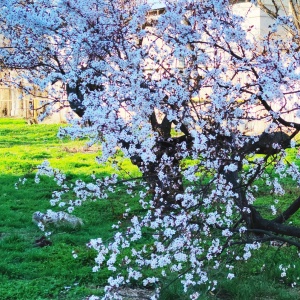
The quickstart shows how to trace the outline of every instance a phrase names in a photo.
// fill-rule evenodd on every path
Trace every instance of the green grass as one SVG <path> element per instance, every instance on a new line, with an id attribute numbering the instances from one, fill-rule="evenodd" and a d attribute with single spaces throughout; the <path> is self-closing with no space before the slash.
<path id="1" fill-rule="evenodd" d="M 82 299 L 88 295 L 101 293 L 99 287 L 103 287 L 109 274 L 106 270 L 92 274 L 95 253 L 86 247 L 86 243 L 92 238 L 102 237 L 107 238 L 111 237 L 112 233 L 111 225 L 116 221 L 116 216 L 113 212 L 112 206 L 120 207 L 119 200 L 123 198 L 118 193 L 113 196 L 110 201 L 102 201 L 85 204 L 74 213 L 83 219 L 84 227 L 75 230 L 67 229 L 55 231 L 52 237 L 53 246 L 41 248 L 35 247 L 34 243 L 37 238 L 41 237 L 42 233 L 32 221 L 32 215 L 36 210 L 44 211 L 50 208 L 49 201 L 55 185 L 51 179 L 43 178 L 41 184 L 35 184 L 33 179 L 36 166 L 40 164 L 46 159 L 50 162 L 53 167 L 63 170 L 69 178 L 86 178 L 94 171 L 100 177 L 109 175 L 114 170 L 109 165 L 100 166 L 95 163 L 95 159 L 100 150 L 94 148 L 85 151 L 85 141 L 59 140 L 56 136 L 59 125 L 27 125 L 24 120 L 0 119 L 0 255 L 0 300 L 11 299 L 23 300 L 36 299 Z M 25 175 L 29 178 L 26 183 L 18 189 L 14 189 L 14 184 Z M 126 161 L 122 162 L 127 172 L 134 173 L 138 172 Z M 78 259 L 73 259 L 72 250 L 76 251 L 79 255 Z"/>
<path id="2" fill-rule="evenodd" d="M 108 200 L 86 203 L 75 211 L 75 215 L 82 218 L 85 224 L 82 228 L 55 230 L 52 237 L 53 245 L 42 248 L 35 247 L 34 242 L 43 234 L 31 220 L 33 212 L 50 209 L 49 200 L 55 185 L 51 179 L 43 178 L 39 185 L 34 183 L 34 173 L 36 166 L 46 159 L 55 167 L 65 171 L 69 179 L 86 178 L 95 171 L 98 177 L 110 175 L 113 170 L 109 164 L 102 166 L 96 164 L 95 159 L 100 150 L 96 148 L 85 150 L 85 141 L 59 140 L 56 136 L 59 125 L 27 125 L 24 120 L 0 119 L 0 285 L 0 300 L 38 300 L 57 299 L 78 300 L 92 294 L 100 295 L 110 273 L 104 269 L 96 273 L 92 272 L 95 252 L 86 247 L 86 243 L 92 238 L 101 237 L 105 240 L 112 236 L 113 232 L 111 226 L 120 217 L 123 206 L 128 197 L 121 189 Z M 299 288 L 290 288 L 295 280 L 299 286 L 300 264 L 296 249 L 285 247 L 280 250 L 265 245 L 261 250 L 253 252 L 253 257 L 246 263 L 237 263 L 234 272 L 237 277 L 230 281 L 225 279 L 228 273 L 225 269 L 217 270 L 215 275 L 220 281 L 215 291 L 208 293 L 202 289 L 198 290 L 204 295 L 201 299 L 279 299 L 300 299 Z M 178 282 L 171 283 L 173 278 L 165 280 L 161 300 L 184 300 L 188 299 Z M 125 172 L 120 172 L 120 176 L 137 175 L 137 171 L 128 160 L 119 160 Z M 294 265 L 287 272 L 287 277 L 282 279 L 278 267 L 279 263 Z M 28 181 L 18 189 L 14 189 L 14 184 L 26 174 Z M 267 191 L 261 195 L 259 204 L 263 207 L 270 196 Z M 289 181 L 291 194 L 286 195 L 286 201 L 298 191 Z M 74 249 L 79 257 L 73 260 L 72 253 Z M 290 159 L 294 159 L 293 152 Z M 297 216 L 294 222 L 298 222 Z"/>

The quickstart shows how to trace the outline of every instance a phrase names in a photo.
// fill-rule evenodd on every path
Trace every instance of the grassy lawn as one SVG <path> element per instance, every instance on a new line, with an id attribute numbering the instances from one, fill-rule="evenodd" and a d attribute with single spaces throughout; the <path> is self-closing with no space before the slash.
<path id="1" fill-rule="evenodd" d="M 113 234 L 111 226 L 120 217 L 122 206 L 127 194 L 120 190 L 107 200 L 86 203 L 73 213 L 84 220 L 84 226 L 77 229 L 56 229 L 53 234 L 51 246 L 41 248 L 35 246 L 35 240 L 41 237 L 42 233 L 32 221 L 32 214 L 36 211 L 45 211 L 50 208 L 49 200 L 55 185 L 51 179 L 43 178 L 39 185 L 34 183 L 34 169 L 47 158 L 51 165 L 64 171 L 70 179 L 85 178 L 94 172 L 100 177 L 109 175 L 113 170 L 110 165 L 98 166 L 95 161 L 99 148 L 86 149 L 84 141 L 59 140 L 56 136 L 59 125 L 27 125 L 24 120 L 0 119 L 0 300 L 76 299 L 82 299 L 91 294 L 100 295 L 109 273 L 106 269 L 96 273 L 92 272 L 95 253 L 85 245 L 92 238 L 102 237 L 105 241 Z M 237 264 L 235 270 L 236 278 L 230 281 L 226 280 L 226 270 L 218 270 L 219 286 L 215 293 L 205 294 L 202 299 L 300 299 L 298 284 L 300 287 L 300 264 L 297 251 L 289 247 L 285 247 L 280 250 L 266 245 L 259 252 L 255 252 L 253 258 L 246 263 Z M 189 299 L 182 293 L 179 283 L 169 285 L 167 281 L 161 299 Z M 128 161 L 119 159 L 125 171 L 119 176 L 137 175 L 137 171 Z M 281 279 L 281 272 L 278 267 L 279 261 L 286 266 L 290 265 L 286 278 Z M 22 188 L 15 189 L 14 185 L 24 174 L 29 178 Z M 72 257 L 73 249 L 79 254 L 77 260 Z M 263 207 L 266 194 L 261 197 L 261 204 Z M 291 195 L 297 192 L 291 185 Z M 293 282 L 297 283 L 295 288 L 290 287 Z M 297 216 L 293 222 L 298 222 Z"/>
<path id="2" fill-rule="evenodd" d="M 103 286 L 108 276 L 108 272 L 91 273 L 95 254 L 85 246 L 89 240 L 100 236 L 107 238 L 112 235 L 111 226 L 117 218 L 112 211 L 111 205 L 117 206 L 120 195 L 115 195 L 108 201 L 102 201 L 90 203 L 76 210 L 75 214 L 83 219 L 85 225 L 81 228 L 76 230 L 69 229 L 57 230 L 52 237 L 53 245 L 45 248 L 35 247 L 35 240 L 41 237 L 42 233 L 32 221 L 32 214 L 39 210 L 44 212 L 50 208 L 49 201 L 51 193 L 55 186 L 51 179 L 43 178 L 42 183 L 38 185 L 34 183 L 34 170 L 43 160 L 47 159 L 53 167 L 59 168 L 67 173 L 68 178 L 83 178 L 95 171 L 99 177 L 106 176 L 112 172 L 112 167 L 95 165 L 96 149 L 86 149 L 84 141 L 59 140 L 56 136 L 59 125 L 27 125 L 24 120 L 0 119 L 0 250 L 0 299 L 81 299 L 85 296 L 93 294 L 99 294 L 99 286 Z M 13 185 L 19 180 L 19 178 L 29 173 L 29 178 L 25 185 L 16 190 Z M 79 255 L 78 259 L 73 259 L 72 250 L 76 251 Z M 124 166 L 129 163 L 125 161 Z"/>

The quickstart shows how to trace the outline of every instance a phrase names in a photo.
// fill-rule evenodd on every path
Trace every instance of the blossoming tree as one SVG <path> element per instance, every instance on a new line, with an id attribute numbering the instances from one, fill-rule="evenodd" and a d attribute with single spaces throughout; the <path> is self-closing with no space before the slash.
<path id="1" fill-rule="evenodd" d="M 242 18 L 233 14 L 231 4 L 226 0 L 191 0 L 165 1 L 165 13 L 154 17 L 149 12 L 151 8 L 148 4 L 117 0 L 39 0 L 27 2 L 20 0 L 1 0 L 0 18 L 3 46 L 0 51 L 2 71 L 15 70 L 20 76 L 9 80 L 17 83 L 20 78 L 49 91 L 55 86 L 56 103 L 60 101 L 60 95 L 67 91 L 70 105 L 82 118 L 71 120 L 70 127 L 62 129 L 60 134 L 74 137 L 89 137 L 91 143 L 102 144 L 100 163 L 116 155 L 119 149 L 140 169 L 141 178 L 127 181 L 129 193 L 133 192 L 132 186 L 141 186 L 138 193 L 142 214 L 131 216 L 130 221 L 115 226 L 116 232 L 111 241 L 105 243 L 101 238 L 90 241 L 89 246 L 97 250 L 94 271 L 106 267 L 115 274 L 108 280 L 105 299 L 117 299 L 116 291 L 121 286 L 138 279 L 144 286 L 155 285 L 158 289 L 153 299 L 159 296 L 161 278 L 176 273 L 186 291 L 192 286 L 206 284 L 213 290 L 216 283 L 210 275 L 210 269 L 217 269 L 222 264 L 224 255 L 231 255 L 234 260 L 245 261 L 251 256 L 251 251 L 260 248 L 264 242 L 277 241 L 300 247 L 300 228 L 287 223 L 300 207 L 300 197 L 283 207 L 279 200 L 285 192 L 279 178 L 291 177 L 298 187 L 300 175 L 297 165 L 287 160 L 286 148 L 295 146 L 293 139 L 300 129 L 299 114 L 299 54 L 296 34 L 281 39 L 276 30 L 282 26 L 295 27 L 288 17 L 278 17 L 267 36 L 257 40 L 251 38 L 251 28 L 245 28 Z M 40 168 L 38 174 L 54 175 L 59 188 L 54 192 L 50 204 L 68 207 L 69 212 L 77 205 L 91 198 L 100 200 L 119 183 L 116 175 L 103 179 L 93 176 L 91 182 L 78 181 L 72 186 L 61 172 L 52 169 L 46 161 Z M 274 198 L 269 204 L 270 218 L 264 217 L 256 205 L 256 199 L 261 186 L 268 187 Z M 261 132 L 248 132 L 247 127 L 254 122 L 265 124 Z M 64 200 L 71 190 L 76 196 L 66 204 Z M 234 277 L 233 266 L 229 266 L 228 278 Z M 154 275 L 149 277 L 144 271 L 151 268 Z M 193 292 L 190 299 L 198 299 L 199 293 Z M 148 244 L 139 244 L 146 234 Z M 120 274 L 120 266 L 128 271 Z M 128 207 L 124 216 L 131 212 Z"/>

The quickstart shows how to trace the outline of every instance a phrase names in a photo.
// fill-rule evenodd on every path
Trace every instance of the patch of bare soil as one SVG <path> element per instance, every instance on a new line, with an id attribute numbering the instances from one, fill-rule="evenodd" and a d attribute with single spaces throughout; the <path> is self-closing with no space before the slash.
<path id="1" fill-rule="evenodd" d="M 100 147 L 98 146 L 92 146 L 90 147 L 85 146 L 81 147 L 64 147 L 63 150 L 69 153 L 97 153 L 100 149 Z"/>

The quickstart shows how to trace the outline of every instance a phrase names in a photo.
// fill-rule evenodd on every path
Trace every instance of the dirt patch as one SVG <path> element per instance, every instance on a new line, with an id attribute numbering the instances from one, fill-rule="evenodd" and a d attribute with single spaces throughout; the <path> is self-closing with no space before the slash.
<path id="1" fill-rule="evenodd" d="M 92 146 L 90 147 L 84 146 L 82 147 L 64 147 L 63 150 L 69 153 L 98 153 L 96 152 L 100 151 L 100 147 L 98 146 Z"/>

